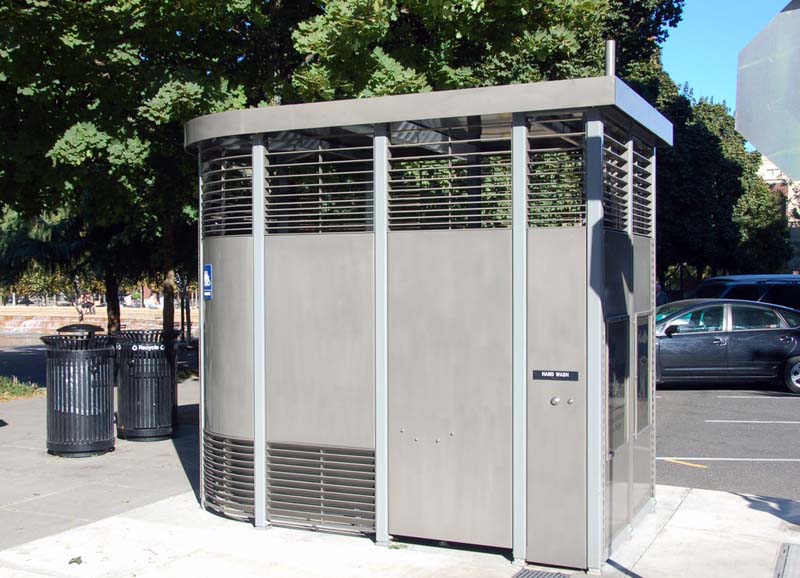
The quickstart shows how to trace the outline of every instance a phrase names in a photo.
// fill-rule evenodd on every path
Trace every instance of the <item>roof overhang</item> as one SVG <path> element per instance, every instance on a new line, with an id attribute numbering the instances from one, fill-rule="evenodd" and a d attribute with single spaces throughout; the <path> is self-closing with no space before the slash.
<path id="1" fill-rule="evenodd" d="M 524 112 L 554 112 L 579 109 L 616 108 L 656 137 L 660 144 L 672 145 L 672 125 L 668 120 L 621 80 L 612 76 L 599 77 L 400 95 L 361 99 L 354 99 L 237 110 L 207 115 L 190 120 L 185 126 L 185 147 L 191 148 L 198 143 L 209 139 L 241 135 L 310 129 L 327 127 L 369 125 L 396 122 Z"/>

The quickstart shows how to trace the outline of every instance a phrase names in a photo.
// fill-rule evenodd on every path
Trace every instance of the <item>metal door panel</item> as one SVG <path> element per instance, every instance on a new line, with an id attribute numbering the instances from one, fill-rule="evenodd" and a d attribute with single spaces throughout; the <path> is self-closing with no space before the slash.
<path id="1" fill-rule="evenodd" d="M 774 377 L 778 375 L 785 361 L 795 347 L 794 331 L 774 329 L 774 330 L 738 331 L 729 332 L 729 345 L 728 343 L 730 375 L 738 377 Z"/>
<path id="2" fill-rule="evenodd" d="M 511 236 L 509 230 L 427 231 L 390 232 L 389 237 L 389 528 L 390 534 L 503 547 L 511 547 Z"/>
<path id="3" fill-rule="evenodd" d="M 659 360 L 662 378 L 671 378 L 675 379 L 686 378 L 721 377 L 726 374 L 728 361 L 728 341 L 726 332 L 715 332 L 699 334 L 675 334 L 671 337 L 659 337 Z"/>
<path id="4" fill-rule="evenodd" d="M 586 567 L 586 322 L 586 228 L 532 228 L 528 232 L 528 350 L 527 503 L 527 559 L 537 563 L 581 568 Z M 533 379 L 533 370 L 577 371 L 577 381 L 557 381 Z"/>

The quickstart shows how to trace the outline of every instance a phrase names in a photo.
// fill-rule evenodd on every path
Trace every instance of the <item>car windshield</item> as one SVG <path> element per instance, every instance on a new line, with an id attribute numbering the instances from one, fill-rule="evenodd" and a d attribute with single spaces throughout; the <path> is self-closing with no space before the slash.
<path id="1" fill-rule="evenodd" d="M 657 308 L 656 313 L 655 323 L 657 324 L 663 320 L 677 312 L 686 307 L 686 305 L 670 304 L 666 304 Z"/>

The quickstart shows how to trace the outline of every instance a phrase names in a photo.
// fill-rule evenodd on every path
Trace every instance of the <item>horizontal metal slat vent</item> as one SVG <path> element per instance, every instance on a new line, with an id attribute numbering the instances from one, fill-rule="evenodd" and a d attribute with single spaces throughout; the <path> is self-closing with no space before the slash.
<path id="1" fill-rule="evenodd" d="M 493 124 L 481 124 L 479 119 L 458 126 L 430 127 L 408 122 L 398 123 L 392 126 L 390 146 L 388 216 L 390 230 L 496 228 L 508 228 L 511 224 L 511 123 Z"/>
<path id="2" fill-rule="evenodd" d="M 203 483 L 206 507 L 230 518 L 250 521 L 254 516 L 254 461 L 252 441 L 225 437 L 204 431 L 203 463 Z"/>
<path id="3" fill-rule="evenodd" d="M 608 229 L 626 231 L 629 211 L 628 200 L 628 189 L 629 170 L 627 139 L 624 133 L 609 123 L 605 125 L 603 160 L 604 180 L 603 207 L 604 211 L 604 227 Z"/>
<path id="4" fill-rule="evenodd" d="M 634 234 L 652 237 L 653 232 L 653 199 L 654 177 L 653 170 L 654 148 L 635 138 L 633 144 L 632 188 L 633 188 L 632 226 Z"/>
<path id="5" fill-rule="evenodd" d="M 545 117 L 534 117 L 529 120 L 528 185 L 528 226 L 535 227 L 582 226 L 586 223 L 586 200 L 584 182 L 584 155 L 585 133 L 582 115 L 557 115 Z"/>
<path id="6" fill-rule="evenodd" d="M 202 193 L 202 238 L 221 236 L 252 235 L 252 147 L 249 140 L 225 139 L 202 144 L 200 149 Z"/>
<path id="7" fill-rule="evenodd" d="M 315 528 L 362 533 L 370 533 L 375 531 L 375 469 L 374 450 L 369 450 L 288 444 L 269 443 L 267 450 L 267 507 L 271 522 Z"/>
<path id="8" fill-rule="evenodd" d="M 281 133 L 267 138 L 265 189 L 266 234 L 297 233 L 319 233 L 369 231 L 373 230 L 373 147 L 371 134 L 348 132 L 343 129 L 339 132 L 309 133 Z"/>

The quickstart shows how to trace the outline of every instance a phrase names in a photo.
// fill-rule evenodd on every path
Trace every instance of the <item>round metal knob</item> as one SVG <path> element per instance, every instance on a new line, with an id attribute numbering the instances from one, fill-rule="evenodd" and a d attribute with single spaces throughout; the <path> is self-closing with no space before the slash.
<path id="1" fill-rule="evenodd" d="M 569 405 L 572 405 L 574 403 L 574 399 L 573 398 L 569 398 L 567 401 L 568 406 Z"/>
<path id="2" fill-rule="evenodd" d="M 550 399 L 550 404 L 554 406 L 558 405 L 560 402 L 561 401 L 559 397 L 554 397 Z"/>

